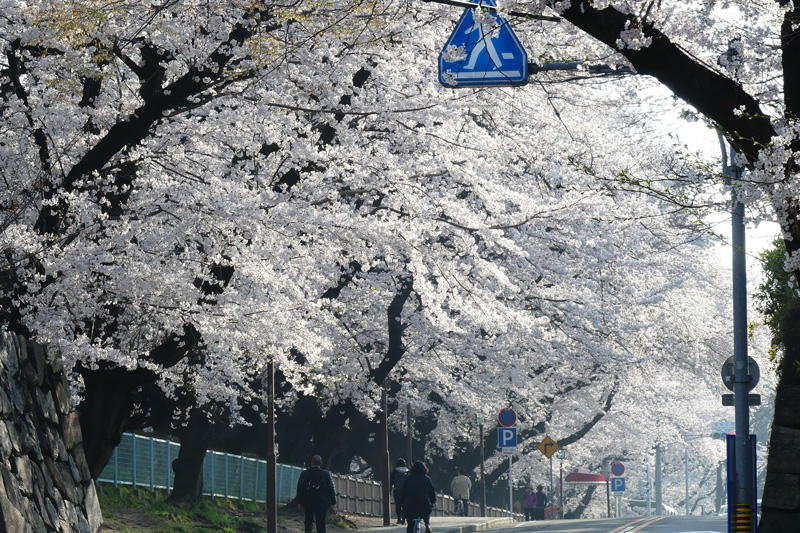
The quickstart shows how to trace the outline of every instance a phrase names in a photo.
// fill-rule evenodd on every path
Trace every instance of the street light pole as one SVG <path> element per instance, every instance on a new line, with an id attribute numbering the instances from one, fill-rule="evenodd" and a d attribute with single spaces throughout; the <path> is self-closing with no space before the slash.
<path id="1" fill-rule="evenodd" d="M 481 517 L 486 517 L 486 489 L 485 480 L 484 457 L 484 428 L 482 419 L 479 415 L 478 419 L 480 438 L 480 472 L 481 486 L 480 509 Z"/>
<path id="2" fill-rule="evenodd" d="M 273 361 L 269 361 L 267 367 L 267 373 L 265 377 L 267 393 L 268 412 L 267 413 L 267 442 L 266 497 L 267 529 L 268 533 L 277 533 L 277 507 L 276 474 L 275 431 L 274 390 L 274 365 Z"/>
<path id="3" fill-rule="evenodd" d="M 381 462 L 380 464 L 382 476 L 382 500 L 383 522 L 383 526 L 389 526 L 390 524 L 389 479 L 389 461 L 388 438 L 388 401 L 386 388 L 382 386 L 381 393 L 382 414 L 381 418 L 382 424 L 381 453 Z"/>
<path id="4" fill-rule="evenodd" d="M 735 429 L 734 445 L 735 455 L 735 481 L 731 484 L 735 489 L 735 508 L 728 511 L 738 518 L 746 518 L 739 514 L 745 514 L 752 527 L 753 510 L 752 505 L 754 500 L 753 487 L 753 469 L 749 422 L 749 402 L 750 380 L 747 349 L 747 311 L 744 212 L 744 204 L 740 201 L 737 186 L 741 182 L 742 168 L 735 163 L 736 151 L 730 146 L 730 163 L 723 137 L 719 135 L 723 159 L 723 174 L 727 183 L 731 185 L 732 211 L 732 252 L 733 286 L 732 290 L 734 327 L 734 389 Z"/>
<path id="5" fill-rule="evenodd" d="M 407 465 L 413 465 L 412 448 L 412 426 L 411 405 L 407 403 L 406 410 L 406 415 L 407 437 Z"/>
<path id="6" fill-rule="evenodd" d="M 657 516 L 663 515 L 662 483 L 662 447 L 658 445 L 656 446 L 655 469 L 655 512 Z"/>
<path id="7" fill-rule="evenodd" d="M 685 445 L 685 506 L 685 511 L 687 516 L 691 515 L 690 514 L 689 493 L 689 464 L 688 449 Z"/>

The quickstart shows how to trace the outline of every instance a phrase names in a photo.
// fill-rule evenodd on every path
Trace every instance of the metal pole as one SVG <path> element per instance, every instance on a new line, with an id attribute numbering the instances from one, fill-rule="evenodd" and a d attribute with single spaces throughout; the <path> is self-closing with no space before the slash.
<path id="1" fill-rule="evenodd" d="M 690 515 L 689 494 L 689 469 L 688 450 L 685 446 L 685 507 L 686 515 L 688 516 Z"/>
<path id="2" fill-rule="evenodd" d="M 652 500 L 651 485 L 650 473 L 649 464 L 649 459 L 646 465 L 647 490 L 648 513 L 647 516 L 651 516 L 652 514 L 651 504 Z"/>
<path id="3" fill-rule="evenodd" d="M 663 513 L 662 490 L 662 449 L 660 445 L 656 445 L 655 472 L 655 501 L 656 515 L 660 517 Z"/>
<path id="4" fill-rule="evenodd" d="M 412 446 L 413 443 L 412 438 L 412 428 L 411 405 L 407 403 L 406 410 L 407 439 L 407 465 L 413 465 Z"/>
<path id="5" fill-rule="evenodd" d="M 549 459 L 549 465 L 550 469 L 549 476 L 550 485 L 549 496 L 549 502 L 552 509 L 554 500 L 555 500 L 554 496 L 553 475 L 553 465 L 552 454 Z M 552 518 L 552 512 L 551 515 Z"/>
<path id="6" fill-rule="evenodd" d="M 266 495 L 265 493 L 267 520 L 267 529 L 268 533 L 277 533 L 277 513 L 276 470 L 275 435 L 274 386 L 274 361 L 269 361 L 267 366 L 266 387 L 268 409 L 267 416 L 267 446 L 266 469 Z"/>
<path id="7" fill-rule="evenodd" d="M 388 438 L 388 402 L 386 388 L 382 387 L 381 393 L 382 411 L 381 422 L 382 420 L 381 459 L 382 487 L 382 498 L 383 526 L 389 526 L 391 521 L 390 515 L 389 488 L 389 461 Z"/>
<path id="8" fill-rule="evenodd" d="M 512 469 L 512 456 L 513 455 L 509 454 L 509 462 L 508 477 L 509 499 L 509 516 L 513 521 L 513 492 Z"/>
<path id="9" fill-rule="evenodd" d="M 136 440 L 136 436 L 134 433 L 132 436 L 132 474 L 133 472 L 132 487 L 135 489 L 137 485 L 137 467 Z"/>
<path id="10" fill-rule="evenodd" d="M 563 457 L 560 458 L 559 475 L 559 518 L 562 519 L 564 518 L 563 499 Z"/>
<path id="11" fill-rule="evenodd" d="M 154 473 L 155 464 L 154 441 L 152 437 L 149 437 L 149 441 L 150 447 L 149 445 L 150 473 L 149 480 L 151 493 L 154 493 L 155 484 L 154 479 L 155 471 Z"/>
<path id="12" fill-rule="evenodd" d="M 481 491 L 480 507 L 481 517 L 486 517 L 486 490 L 485 479 L 484 456 L 484 427 L 482 423 L 479 425 L 480 431 L 480 455 Z"/>
<path id="13" fill-rule="evenodd" d="M 732 252 L 733 286 L 732 290 L 734 326 L 734 389 L 736 477 L 735 481 L 736 497 L 734 509 L 739 509 L 742 504 L 750 507 L 750 518 L 753 514 L 752 505 L 754 498 L 752 490 L 753 481 L 752 476 L 753 465 L 749 442 L 749 402 L 750 378 L 748 369 L 747 336 L 747 308 L 745 246 L 744 205 L 738 198 L 737 187 L 740 182 L 742 170 L 735 162 L 736 151 L 730 146 L 730 166 L 725 155 L 724 145 L 720 139 L 723 150 L 723 173 L 732 186 Z"/>
<path id="14" fill-rule="evenodd" d="M 171 442 L 167 440 L 166 447 L 166 455 L 167 459 L 166 464 L 166 488 L 168 494 L 171 490 L 171 482 L 170 478 L 171 472 Z"/>
<path id="15" fill-rule="evenodd" d="M 610 476 L 607 468 L 606 471 L 606 485 L 607 507 L 607 518 L 611 518 L 610 495 Z"/>

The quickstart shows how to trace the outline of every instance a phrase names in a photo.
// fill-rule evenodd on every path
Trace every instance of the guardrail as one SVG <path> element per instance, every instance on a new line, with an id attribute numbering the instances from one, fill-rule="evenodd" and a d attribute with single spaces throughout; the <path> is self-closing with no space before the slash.
<path id="1" fill-rule="evenodd" d="M 124 433 L 108 464 L 96 480 L 100 482 L 170 491 L 174 482 L 174 475 L 171 468 L 172 460 L 178 456 L 180 445 L 171 441 L 130 433 Z M 203 465 L 203 495 L 261 502 L 266 501 L 266 461 L 254 458 L 208 450 Z M 332 473 L 337 493 L 337 509 L 347 513 L 375 516 L 382 516 L 382 490 L 379 482 Z M 277 501 L 284 504 L 289 502 L 295 497 L 297 481 L 304 468 L 277 463 L 276 468 L 276 483 Z M 450 496 L 438 494 L 433 516 L 450 516 L 455 514 L 455 500 Z M 486 507 L 486 517 L 507 517 L 509 511 L 493 507 Z M 469 516 L 480 516 L 480 506 L 475 503 L 469 503 Z M 513 518 L 518 519 L 522 516 L 515 513 Z"/>

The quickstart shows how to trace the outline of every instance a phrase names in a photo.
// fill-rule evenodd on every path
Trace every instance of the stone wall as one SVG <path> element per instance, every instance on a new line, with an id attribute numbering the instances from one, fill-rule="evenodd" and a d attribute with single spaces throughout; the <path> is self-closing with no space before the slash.
<path id="1" fill-rule="evenodd" d="M 63 371 L 56 365 L 48 363 L 44 348 L 20 336 L 3 332 L 0 336 L 0 465 L 0 530 L 12 533 L 43 532 L 96 532 L 103 521 L 93 481 L 85 458 L 77 413 L 71 410 L 69 388 Z"/>

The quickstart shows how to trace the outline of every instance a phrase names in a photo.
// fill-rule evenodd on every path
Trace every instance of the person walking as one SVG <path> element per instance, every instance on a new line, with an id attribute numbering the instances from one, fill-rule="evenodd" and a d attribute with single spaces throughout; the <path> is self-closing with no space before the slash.
<path id="1" fill-rule="evenodd" d="M 536 500 L 535 505 L 534 520 L 544 520 L 545 509 L 547 502 L 547 496 L 544 494 L 542 485 L 538 485 L 537 490 L 535 494 Z"/>
<path id="2" fill-rule="evenodd" d="M 471 480 L 459 469 L 457 475 L 452 480 L 450 486 L 450 491 L 452 496 L 456 501 L 457 507 L 460 501 L 462 507 L 460 514 L 462 516 L 468 516 L 468 508 L 471 486 Z"/>
<path id="3" fill-rule="evenodd" d="M 407 525 L 406 532 L 413 533 L 414 519 L 422 519 L 425 524 L 425 533 L 431 533 L 430 524 L 430 516 L 436 500 L 436 493 L 431 479 L 427 474 L 429 468 L 421 461 L 415 461 L 410 470 L 410 474 L 406 480 L 400 492 L 400 501 L 402 502 L 404 517 Z"/>
<path id="4" fill-rule="evenodd" d="M 529 484 L 526 488 L 523 494 L 522 502 L 522 506 L 526 521 L 530 521 L 535 519 L 535 510 L 537 498 L 536 492 L 533 489 Z"/>
<path id="5" fill-rule="evenodd" d="M 310 466 L 300 474 L 297 484 L 296 501 L 305 514 L 304 524 L 306 533 L 312 533 L 312 524 L 316 521 L 316 533 L 326 533 L 325 519 L 328 509 L 336 504 L 336 493 L 332 477 L 329 471 L 322 468 L 322 459 L 320 455 L 313 455 L 310 461 Z"/>
<path id="6" fill-rule="evenodd" d="M 390 488 L 392 492 L 396 507 L 397 520 L 397 524 L 404 524 L 404 518 L 402 502 L 400 495 L 402 489 L 409 474 L 409 471 L 403 458 L 400 458 L 396 461 L 395 466 L 390 475 Z"/>

